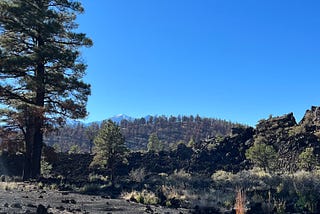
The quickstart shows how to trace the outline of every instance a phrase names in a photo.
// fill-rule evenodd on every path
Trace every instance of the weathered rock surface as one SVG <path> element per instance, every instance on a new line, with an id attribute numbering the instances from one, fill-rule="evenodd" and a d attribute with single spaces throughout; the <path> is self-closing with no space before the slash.
<path id="1" fill-rule="evenodd" d="M 314 148 L 315 155 L 320 154 L 320 144 L 319 137 L 315 135 L 315 131 L 320 127 L 320 109 L 317 107 L 312 107 L 311 110 L 307 110 L 305 115 L 299 124 L 297 124 L 292 112 L 283 116 L 277 117 L 271 117 L 265 120 L 261 120 L 256 127 L 256 133 L 253 137 L 252 141 L 261 141 L 269 145 L 271 145 L 275 148 L 279 155 L 278 163 L 279 167 L 285 170 L 296 170 L 297 168 L 298 156 L 308 147 Z"/>
<path id="2" fill-rule="evenodd" d="M 312 106 L 311 109 L 307 110 L 304 116 L 300 122 L 299 125 L 305 128 L 307 132 L 314 132 L 320 130 L 320 107 Z"/>
<path id="3" fill-rule="evenodd" d="M 264 135 L 270 134 L 271 133 L 280 129 L 284 129 L 292 127 L 296 125 L 297 124 L 295 119 L 293 113 L 289 113 L 282 116 L 276 117 L 271 117 L 268 119 L 264 119 L 260 120 L 258 124 L 256 126 L 256 130 L 257 134 Z"/>

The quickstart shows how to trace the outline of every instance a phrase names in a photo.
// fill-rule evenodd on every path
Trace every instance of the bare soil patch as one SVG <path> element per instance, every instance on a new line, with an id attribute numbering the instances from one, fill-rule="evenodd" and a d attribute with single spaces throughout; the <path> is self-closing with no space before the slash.
<path id="1" fill-rule="evenodd" d="M 36 185 L 27 183 L 7 182 L 0 182 L 0 213 L 57 213 L 113 213 L 131 214 L 148 213 L 162 213 L 179 214 L 190 213 L 190 211 L 183 209 L 174 209 L 158 206 L 152 206 L 139 204 L 121 199 L 111 199 L 100 196 L 79 194 L 77 193 L 65 192 L 54 190 L 50 190 L 39 188 Z"/>

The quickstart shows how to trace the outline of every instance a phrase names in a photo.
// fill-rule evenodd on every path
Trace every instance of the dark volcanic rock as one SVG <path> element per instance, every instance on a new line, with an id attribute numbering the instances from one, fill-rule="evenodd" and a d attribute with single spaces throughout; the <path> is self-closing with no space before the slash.
<path id="1" fill-rule="evenodd" d="M 54 169 L 53 172 L 56 175 L 63 175 L 64 179 L 72 181 L 73 183 L 81 186 L 81 185 L 86 183 L 88 176 L 90 172 L 89 166 L 92 160 L 93 156 L 89 154 L 69 154 L 59 153 L 58 155 L 58 159 L 54 165 L 53 166 Z"/>
<path id="2" fill-rule="evenodd" d="M 22 207 L 23 206 L 19 203 L 15 203 L 10 206 L 13 208 L 17 208 L 21 209 Z"/>
<path id="3" fill-rule="evenodd" d="M 244 167 L 245 167 L 245 152 L 251 145 L 249 140 L 254 136 L 254 128 L 240 127 L 234 129 L 232 136 L 220 139 L 214 138 L 197 143 L 194 148 L 188 147 L 181 143 L 176 149 L 169 151 L 161 151 L 157 153 L 153 152 L 132 152 L 127 156 L 128 164 L 118 163 L 116 165 L 116 176 L 127 176 L 132 169 L 145 168 L 146 172 L 157 173 L 165 173 L 170 174 L 174 172 L 175 170 L 184 169 L 190 172 L 205 174 L 210 174 L 216 170 L 221 169 L 233 171 L 238 171 Z M 59 154 L 58 161 L 54 166 L 54 174 L 64 176 L 66 180 L 70 180 L 81 185 L 81 182 L 85 182 L 90 172 L 89 165 L 92 159 L 92 156 L 88 154 L 81 154 L 75 155 Z M 99 174 L 107 175 L 108 171 L 106 170 L 98 170 L 94 169 L 94 173 Z"/>
<path id="4" fill-rule="evenodd" d="M 312 107 L 311 110 L 308 110 L 303 120 L 298 125 L 292 113 L 279 117 L 272 117 L 266 120 L 261 120 L 256 127 L 256 133 L 252 140 L 258 142 L 262 142 L 273 146 L 278 153 L 279 154 L 278 167 L 284 170 L 296 170 L 297 166 L 298 156 L 308 147 L 314 148 L 315 154 L 320 154 L 320 145 L 319 138 L 314 134 L 314 130 L 316 130 L 315 125 L 319 119 L 320 112 L 317 107 Z"/>
<path id="5" fill-rule="evenodd" d="M 256 130 L 257 134 L 268 134 L 271 132 L 273 132 L 279 129 L 283 129 L 292 127 L 296 125 L 297 125 L 296 121 L 293 115 L 293 113 L 290 113 L 285 115 L 277 117 L 270 117 L 269 119 L 265 120 L 264 119 L 259 121 L 259 122 L 256 126 Z"/>
<path id="6" fill-rule="evenodd" d="M 214 138 L 205 140 L 195 146 L 195 151 L 193 155 L 191 160 L 190 167 L 191 171 L 198 172 L 211 175 L 214 171 L 222 169 L 223 170 L 237 172 L 245 167 L 245 151 L 253 144 L 249 141 L 251 140 L 254 134 L 254 129 L 250 127 L 240 127 L 235 129 L 232 135 L 228 137 L 220 139 L 218 138 Z"/>
<path id="7" fill-rule="evenodd" d="M 309 132 L 313 132 L 319 130 L 320 128 L 320 107 L 312 106 L 310 110 L 307 110 L 304 116 L 300 122 L 299 125 L 305 128 L 305 130 Z"/>
<path id="8" fill-rule="evenodd" d="M 37 214 L 47 214 L 48 212 L 47 208 L 41 204 L 39 204 L 36 211 Z"/>
<path id="9" fill-rule="evenodd" d="M 2 151 L 2 153 L 0 157 L 0 175 L 18 176 L 21 176 L 22 174 L 23 165 L 24 161 L 24 156 L 20 154 L 19 155 L 13 154 L 11 154 L 5 151 Z M 1 179 L 2 180 L 6 178 L 2 176 Z"/>

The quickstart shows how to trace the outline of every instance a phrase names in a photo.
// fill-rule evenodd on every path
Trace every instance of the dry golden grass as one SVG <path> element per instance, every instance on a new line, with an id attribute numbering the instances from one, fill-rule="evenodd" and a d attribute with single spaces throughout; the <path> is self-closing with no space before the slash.
<path id="1" fill-rule="evenodd" d="M 8 190 L 13 190 L 18 188 L 19 184 L 15 182 L 0 182 L 0 189 L 3 190 L 10 191 Z"/>
<path id="2" fill-rule="evenodd" d="M 0 182 L 0 190 L 10 191 L 13 190 L 22 190 L 26 191 L 33 190 L 42 189 L 44 188 L 44 184 L 40 182 L 41 183 L 29 183 L 21 182 L 7 181 L 5 182 Z"/>
<path id="3" fill-rule="evenodd" d="M 159 203 L 159 198 L 152 192 L 145 190 L 140 191 L 142 192 L 134 191 L 130 192 L 122 193 L 122 198 L 126 200 L 134 200 L 139 203 L 148 204 L 154 205 Z"/>

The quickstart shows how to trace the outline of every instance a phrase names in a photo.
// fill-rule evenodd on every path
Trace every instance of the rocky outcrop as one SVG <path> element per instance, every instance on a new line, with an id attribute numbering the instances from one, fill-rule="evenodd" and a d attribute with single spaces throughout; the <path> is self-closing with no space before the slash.
<path id="1" fill-rule="evenodd" d="M 21 154 L 11 154 L 7 152 L 3 151 L 1 154 L 0 159 L 0 175 L 19 176 L 23 175 L 22 174 L 24 160 L 24 156 Z"/>
<path id="2" fill-rule="evenodd" d="M 297 169 L 298 156 L 308 147 L 314 148 L 315 154 L 320 154 L 320 145 L 319 138 L 313 133 L 317 129 L 317 125 L 320 120 L 320 109 L 317 107 L 313 107 L 307 111 L 305 116 L 299 124 L 297 124 L 292 112 L 283 116 L 277 117 L 271 117 L 268 119 L 259 121 L 258 125 L 256 127 L 256 133 L 252 140 L 255 142 L 263 142 L 274 147 L 279 154 L 278 167 L 289 171 Z"/>
<path id="3" fill-rule="evenodd" d="M 274 132 L 279 130 L 280 129 L 285 129 L 290 128 L 296 125 L 297 125 L 296 121 L 294 117 L 293 113 L 289 113 L 282 116 L 276 117 L 270 117 L 270 118 L 265 120 L 265 119 L 260 120 L 256 127 L 256 130 L 257 134 L 263 135 L 267 135 Z"/>
<path id="4" fill-rule="evenodd" d="M 307 132 L 314 132 L 320 130 L 320 107 L 312 106 L 311 109 L 307 110 L 304 116 L 298 125 L 304 127 Z"/>
<path id="5" fill-rule="evenodd" d="M 213 138 L 204 140 L 200 143 L 196 144 L 194 153 L 192 157 L 190 166 L 192 171 L 194 171 L 206 174 L 211 174 L 217 170 L 223 170 L 237 172 L 246 167 L 246 163 L 245 152 L 253 143 L 249 141 L 252 139 L 254 133 L 254 129 L 250 127 L 240 127 L 233 129 L 232 135 L 224 138 Z"/>
<path id="6" fill-rule="evenodd" d="M 59 152 L 57 161 L 53 163 L 53 168 L 52 172 L 55 176 L 56 177 L 60 175 L 61 176 L 67 181 L 70 180 L 75 183 L 79 183 L 79 184 L 87 182 L 88 176 L 90 174 L 90 170 L 89 166 L 92 161 L 93 156 L 89 154 L 70 154 L 60 153 Z"/>

